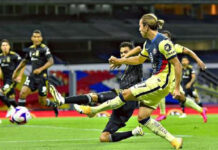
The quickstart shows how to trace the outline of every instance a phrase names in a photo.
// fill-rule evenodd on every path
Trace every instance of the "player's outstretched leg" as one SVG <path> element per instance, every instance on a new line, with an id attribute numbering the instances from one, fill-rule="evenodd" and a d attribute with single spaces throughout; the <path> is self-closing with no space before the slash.
<path id="1" fill-rule="evenodd" d="M 14 106 L 11 105 L 8 110 L 6 114 L 6 118 L 8 118 L 14 114 L 15 113 L 15 109 Z"/>
<path id="2" fill-rule="evenodd" d="M 102 132 L 101 136 L 100 137 L 100 142 L 116 142 L 129 138 L 133 136 L 142 136 L 144 135 L 144 131 L 143 131 L 142 127 L 138 126 L 136 128 L 131 131 L 121 132 L 112 133 L 111 135 L 111 133 L 106 131 Z"/>
<path id="3" fill-rule="evenodd" d="M 190 98 L 189 97 L 185 97 L 185 103 L 184 101 L 185 106 L 192 108 L 197 111 L 201 114 L 205 123 L 207 122 L 207 117 L 206 113 L 207 111 L 206 110 L 208 109 L 200 107 L 199 105 L 194 102 L 196 101 L 194 101 Z"/>
<path id="4" fill-rule="evenodd" d="M 56 103 L 60 106 L 66 103 L 69 104 L 90 104 L 88 103 L 92 102 L 92 98 L 91 94 L 83 95 L 73 96 L 64 98 L 57 90 L 53 85 L 49 84 L 49 90 L 54 99 L 55 103 Z"/>
<path id="5" fill-rule="evenodd" d="M 145 107 L 140 107 L 139 110 L 138 117 L 139 123 L 140 123 L 146 127 L 154 133 L 170 142 L 173 148 L 178 149 L 182 148 L 183 141 L 182 138 L 177 138 L 175 137 L 164 128 L 160 123 L 155 120 L 151 118 L 150 117 L 150 116 L 153 111 L 153 109 Z"/>
<path id="6" fill-rule="evenodd" d="M 160 110 L 160 114 L 156 119 L 156 121 L 161 121 L 167 118 L 166 111 L 166 107 L 165 98 L 164 98 L 160 101 L 159 106 Z"/>
<path id="7" fill-rule="evenodd" d="M 91 117 L 95 116 L 96 113 L 103 111 L 115 109 L 120 107 L 124 105 L 125 103 L 125 101 L 122 95 L 120 93 L 120 95 L 111 100 L 109 100 L 103 103 L 102 104 L 95 107 L 85 106 L 74 104 L 74 107 L 76 111 L 82 114 L 86 114 L 87 116 Z"/>
<path id="8" fill-rule="evenodd" d="M 52 108 L 54 112 L 56 117 L 58 117 L 59 113 L 57 104 L 50 100 L 51 99 L 46 99 L 46 106 L 51 107 L 52 107 Z"/>
<path id="9" fill-rule="evenodd" d="M 14 106 L 13 108 L 13 104 L 12 106 L 11 104 L 6 96 L 1 92 L 0 93 L 0 98 L 4 104 L 6 104 L 9 109 L 8 110 L 6 114 L 6 118 L 10 117 L 15 111 Z"/>

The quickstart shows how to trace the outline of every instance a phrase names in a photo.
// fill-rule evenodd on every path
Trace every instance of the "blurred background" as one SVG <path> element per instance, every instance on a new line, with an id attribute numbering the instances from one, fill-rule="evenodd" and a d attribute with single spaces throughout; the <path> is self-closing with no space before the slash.
<path id="1" fill-rule="evenodd" d="M 199 92 L 201 97 L 201 101 L 205 104 L 218 104 L 218 29 L 218 0 L 118 0 L 18 0 L 0 0 L 0 39 L 8 39 L 11 43 L 12 49 L 22 56 L 25 54 L 25 48 L 31 45 L 30 37 L 34 29 L 41 29 L 44 38 L 44 42 L 50 49 L 55 60 L 55 65 L 49 69 L 49 79 L 51 83 L 55 84 L 57 88 L 62 94 L 66 96 L 91 92 L 99 92 L 108 90 L 119 87 L 119 79 L 124 67 L 118 70 L 109 71 L 108 58 L 112 55 L 119 57 L 119 44 L 123 41 L 132 41 L 136 45 L 143 45 L 144 40 L 138 31 L 138 23 L 141 16 L 146 13 L 154 13 L 160 18 L 165 20 L 164 30 L 169 30 L 172 34 L 174 43 L 178 43 L 191 49 L 205 62 L 208 68 L 207 72 L 200 72 L 196 64 L 191 59 L 191 62 L 197 72 L 198 76 L 197 81 L 195 85 Z M 27 98 L 28 107 L 35 109 L 43 108 L 38 104 L 37 93 L 34 93 Z M 150 75 L 151 67 L 149 63 L 144 63 L 144 77 L 145 79 Z M 169 94 L 167 98 L 167 103 L 176 103 Z M 60 109 L 71 109 L 71 105 L 64 105 Z M 25 72 L 26 76 L 31 71 L 29 65 Z M 21 84 L 17 86 L 17 97 L 18 95 Z M 2 103 L 0 109 L 7 109 Z"/>

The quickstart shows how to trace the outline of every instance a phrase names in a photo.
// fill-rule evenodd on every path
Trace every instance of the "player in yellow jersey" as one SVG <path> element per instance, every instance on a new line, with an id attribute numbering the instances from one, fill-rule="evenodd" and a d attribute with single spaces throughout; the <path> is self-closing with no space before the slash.
<path id="1" fill-rule="evenodd" d="M 182 95 L 178 100 L 185 106 L 190 107 L 195 110 L 199 112 L 202 116 L 205 123 L 207 122 L 206 109 L 207 108 L 203 108 L 194 102 L 195 101 L 191 99 L 193 98 L 186 97 L 186 92 L 184 92 L 182 86 L 180 89 L 183 94 Z M 193 58 L 197 63 L 202 70 L 205 70 L 206 68 L 206 66 L 200 58 L 191 50 L 186 47 L 182 46 L 178 44 L 175 44 L 175 50 L 177 53 L 178 54 L 182 54 L 180 53 L 186 54 Z M 160 115 L 155 119 L 158 121 L 162 121 L 160 120 L 166 119 L 167 115 L 166 117 L 165 102 L 165 98 L 163 98 L 160 103 L 159 105 L 160 107 Z M 163 34 L 170 39 L 171 39 L 171 33 L 169 31 L 165 30 L 166 31 L 162 31 Z"/>
<path id="2" fill-rule="evenodd" d="M 170 40 L 169 40 L 163 35 L 158 32 L 158 29 L 161 28 L 165 21 L 159 19 L 153 14 L 146 14 L 142 16 L 139 22 L 139 30 L 142 36 L 142 37 L 146 39 L 143 49 L 139 55 L 137 56 L 126 58 L 121 58 L 119 59 L 113 56 L 109 60 L 110 64 L 114 65 L 115 67 L 123 64 L 134 65 L 141 64 L 149 58 L 151 61 L 153 69 L 153 74 L 150 78 L 143 82 L 135 85 L 128 89 L 123 90 L 118 96 L 98 106 L 94 107 L 86 106 L 82 106 L 75 104 L 74 107 L 78 112 L 85 114 L 91 117 L 95 114 L 101 111 L 118 108 L 124 105 L 128 101 L 136 100 L 140 102 L 140 104 L 138 116 L 138 120 L 141 125 L 145 126 L 154 133 L 164 138 L 171 143 L 172 147 L 179 150 L 182 146 L 182 138 L 176 138 L 170 133 L 159 123 L 155 120 L 149 117 L 152 113 L 157 107 L 161 99 L 165 97 L 168 93 L 172 92 L 175 98 L 180 98 L 180 92 L 181 68 L 182 68 L 177 56 L 174 46 Z"/>
<path id="3" fill-rule="evenodd" d="M 185 93 L 182 87 L 180 87 L 180 91 L 182 94 L 178 99 L 182 105 L 184 105 L 193 109 L 199 112 L 202 116 L 205 123 L 207 122 L 206 109 L 207 108 L 203 108 L 195 103 L 191 98 L 185 96 Z M 192 57 L 198 64 L 201 69 L 204 70 L 206 69 L 206 67 L 202 60 L 191 50 L 178 44 L 175 44 L 175 50 L 177 54 L 183 53 L 188 55 Z M 163 98 L 160 103 L 159 105 L 160 107 L 160 115 L 155 119 L 158 121 L 162 121 L 160 120 L 166 119 L 165 101 L 165 98 Z M 142 51 L 140 47 L 136 47 L 128 53 L 127 52 L 126 57 L 129 57 L 136 54 L 140 53 Z M 162 32 L 167 38 L 171 39 L 171 35 L 170 32 L 165 30 L 166 31 L 162 31 Z M 120 66 L 112 66 L 112 68 L 118 67 Z"/>

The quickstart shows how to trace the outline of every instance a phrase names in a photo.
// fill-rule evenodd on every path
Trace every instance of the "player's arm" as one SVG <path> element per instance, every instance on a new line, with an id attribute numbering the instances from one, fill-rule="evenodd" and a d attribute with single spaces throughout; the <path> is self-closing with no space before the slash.
<path id="1" fill-rule="evenodd" d="M 191 50 L 186 47 L 183 46 L 179 44 L 176 44 L 175 47 L 175 49 L 177 53 L 181 53 L 186 54 L 193 58 L 198 64 L 201 69 L 204 70 L 206 69 L 206 66 L 202 60 Z"/>
<path id="2" fill-rule="evenodd" d="M 180 93 L 180 86 L 182 71 L 182 66 L 180 62 L 177 57 L 173 57 L 175 58 L 172 58 L 168 61 L 174 66 L 175 74 L 175 89 L 174 94 L 175 98 L 179 98 L 177 97 L 176 96 L 177 92 Z"/>
<path id="3" fill-rule="evenodd" d="M 185 47 L 184 46 L 183 53 L 188 55 L 194 59 L 198 64 L 201 69 L 204 70 L 206 69 L 206 66 L 202 60 L 191 50 Z"/>
<path id="4" fill-rule="evenodd" d="M 175 88 L 173 94 L 174 98 L 176 99 L 180 97 L 180 86 L 182 71 L 182 66 L 180 62 L 177 57 L 177 53 L 174 46 L 172 42 L 168 40 L 162 40 L 164 41 L 160 42 L 159 47 L 160 52 L 164 55 L 167 60 L 174 66 L 175 76 Z"/>
<path id="5" fill-rule="evenodd" d="M 26 67 L 25 66 L 21 68 L 18 72 L 18 74 L 14 80 L 15 81 L 18 83 L 20 83 L 22 79 L 22 77 L 24 73 Z M 14 60 L 17 66 L 19 65 L 22 60 L 19 54 L 15 53 L 14 58 Z"/>
<path id="6" fill-rule="evenodd" d="M 51 58 L 48 58 L 47 62 L 42 66 L 41 67 L 34 70 L 33 73 L 35 74 L 39 74 L 44 70 L 45 70 L 52 66 L 54 63 L 53 57 L 49 57 Z"/>
<path id="7" fill-rule="evenodd" d="M 127 53 L 125 57 L 127 58 L 135 55 L 138 55 L 142 50 L 140 46 L 138 46 L 134 48 Z M 110 64 L 110 68 L 112 69 L 119 68 L 121 65 Z"/>
<path id="8" fill-rule="evenodd" d="M 194 83 L 196 78 L 196 74 L 194 73 L 191 74 L 191 79 L 186 85 L 186 89 L 192 88 L 191 87 L 193 83 Z"/>
<path id="9" fill-rule="evenodd" d="M 140 46 L 138 46 L 134 48 L 127 53 L 125 57 L 130 57 L 131 56 L 138 55 L 142 50 Z"/>
<path id="10" fill-rule="evenodd" d="M 12 77 L 13 80 L 15 80 L 18 75 L 18 73 L 24 69 L 25 71 L 25 67 L 27 63 L 27 59 L 22 59 L 20 63 L 14 71 Z M 23 72 L 24 72 L 24 71 L 23 70 Z M 23 75 L 23 74 L 22 73 L 22 75 Z"/>
<path id="11" fill-rule="evenodd" d="M 137 65 L 141 64 L 148 59 L 148 54 L 146 50 L 143 50 L 139 55 L 131 57 L 126 58 L 126 57 L 121 58 L 117 58 L 113 56 L 110 57 L 109 62 L 110 64 L 117 65 L 127 64 L 128 65 Z"/>

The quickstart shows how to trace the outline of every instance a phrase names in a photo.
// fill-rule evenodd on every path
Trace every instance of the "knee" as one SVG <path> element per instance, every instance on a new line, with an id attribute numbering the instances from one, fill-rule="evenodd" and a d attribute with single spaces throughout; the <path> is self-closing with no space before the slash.
<path id="1" fill-rule="evenodd" d="M 101 141 L 99 142 L 110 142 L 110 133 L 106 132 L 103 132 L 100 136 L 99 140 Z"/>
<path id="2" fill-rule="evenodd" d="M 122 94 L 124 98 L 128 97 L 130 94 L 130 90 L 128 89 L 126 89 L 122 91 Z"/>
<path id="3" fill-rule="evenodd" d="M 140 114 L 138 116 L 138 120 L 139 122 L 144 119 L 148 117 L 146 116 L 143 114 L 144 115 Z"/>
<path id="4" fill-rule="evenodd" d="M 185 102 L 186 96 L 185 95 L 181 93 L 181 96 L 177 99 L 181 102 Z"/>
<path id="5" fill-rule="evenodd" d="M 98 95 L 95 93 L 90 93 L 89 95 L 91 98 L 93 103 L 94 102 L 98 102 Z"/>
<path id="6" fill-rule="evenodd" d="M 26 98 L 27 94 L 28 93 L 24 90 L 21 90 L 20 95 L 19 93 L 20 98 Z"/>
<path id="7" fill-rule="evenodd" d="M 143 125 L 145 125 L 150 119 L 150 117 L 146 117 L 148 118 L 138 118 L 138 122 Z"/>

